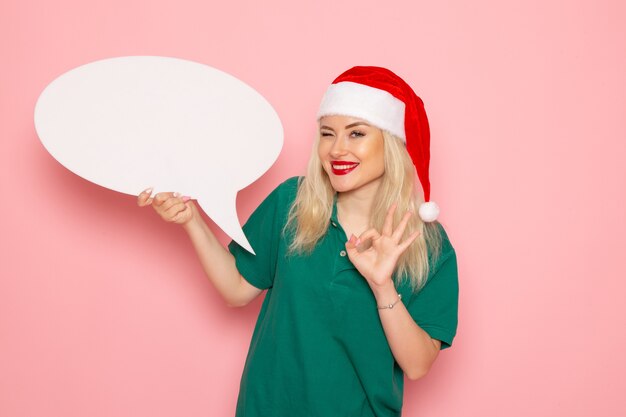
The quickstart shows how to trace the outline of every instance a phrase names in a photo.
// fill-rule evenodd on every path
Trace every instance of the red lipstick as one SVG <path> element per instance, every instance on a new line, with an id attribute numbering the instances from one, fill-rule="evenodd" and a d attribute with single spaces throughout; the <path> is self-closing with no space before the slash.
<path id="1" fill-rule="evenodd" d="M 355 162 L 345 161 L 331 161 L 331 169 L 334 175 L 345 175 L 349 173 L 355 169 L 360 163 Z"/>

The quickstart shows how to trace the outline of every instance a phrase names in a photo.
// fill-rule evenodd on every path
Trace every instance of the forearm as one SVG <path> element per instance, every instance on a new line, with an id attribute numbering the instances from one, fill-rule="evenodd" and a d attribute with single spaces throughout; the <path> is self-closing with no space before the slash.
<path id="1" fill-rule="evenodd" d="M 223 298 L 229 306 L 238 306 L 245 305 L 247 301 L 242 300 L 241 282 L 242 278 L 236 267 L 235 260 L 232 254 L 225 248 L 220 243 L 194 207 L 194 216 L 189 222 L 183 225 L 184 230 L 186 231 L 192 243 L 204 270 L 207 276 L 218 292 Z"/>
<path id="2" fill-rule="evenodd" d="M 418 379 L 427 373 L 438 354 L 439 348 L 430 336 L 416 324 L 401 300 L 390 309 L 378 309 L 379 315 L 385 334 L 394 357 L 409 379 Z M 372 290 L 379 306 L 388 305 L 398 299 L 398 293 L 391 279 L 388 284 L 378 287 L 373 287 Z"/>

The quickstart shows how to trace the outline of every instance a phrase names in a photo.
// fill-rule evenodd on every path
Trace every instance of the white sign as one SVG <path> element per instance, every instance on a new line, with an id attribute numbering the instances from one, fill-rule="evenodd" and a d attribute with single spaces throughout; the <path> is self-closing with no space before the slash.
<path id="1" fill-rule="evenodd" d="M 68 169 L 91 182 L 116 191 L 136 196 L 147 187 L 153 186 L 156 191 L 175 191 L 194 198 L 211 219 L 239 244 L 254 254 L 242 230 L 236 214 L 236 194 L 266 172 L 278 157 L 283 143 L 283 129 L 278 115 L 269 103 L 251 87 L 230 75 L 203 64 L 175 58 L 151 56 L 128 56 L 97 61 L 76 68 L 58 77 L 44 89 L 35 106 L 35 127 L 41 141 L 50 154 Z"/>

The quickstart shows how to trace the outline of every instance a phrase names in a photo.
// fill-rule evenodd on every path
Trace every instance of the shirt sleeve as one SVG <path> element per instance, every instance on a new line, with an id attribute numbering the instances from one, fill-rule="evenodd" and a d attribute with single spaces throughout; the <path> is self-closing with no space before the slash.
<path id="1" fill-rule="evenodd" d="M 451 346 L 457 330 L 458 320 L 458 295 L 459 291 L 456 253 L 444 233 L 441 255 L 427 281 L 424 287 L 413 297 L 408 305 L 407 309 L 417 324 L 433 338 L 441 341 L 441 350 L 445 349 Z"/>
<path id="2" fill-rule="evenodd" d="M 251 215 L 242 228 L 250 244 L 256 253 L 252 254 L 232 240 L 228 248 L 235 258 L 237 268 L 241 275 L 251 284 L 260 289 L 267 289 L 272 287 L 275 273 L 280 242 L 282 233 L 289 207 L 285 199 L 286 189 L 295 186 L 295 180 L 293 178 L 286 181 L 273 190 Z"/>

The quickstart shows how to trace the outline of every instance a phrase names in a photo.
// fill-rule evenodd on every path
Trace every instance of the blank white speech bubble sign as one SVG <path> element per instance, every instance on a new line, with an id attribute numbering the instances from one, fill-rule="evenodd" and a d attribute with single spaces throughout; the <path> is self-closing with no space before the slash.
<path id="1" fill-rule="evenodd" d="M 283 129 L 279 117 L 271 105 L 255 90 L 235 77 L 204 64 L 176 58 L 152 56 L 130 56 L 101 60 L 72 69 L 51 82 L 40 95 L 35 108 L 35 126 L 38 136 L 49 153 L 66 168 L 89 181 L 110 189 L 135 196 L 150 185 L 157 191 L 176 191 L 196 199 L 208 216 L 241 246 L 254 253 L 241 228 L 236 211 L 236 194 L 261 176 L 277 159 L 283 144 Z"/>

